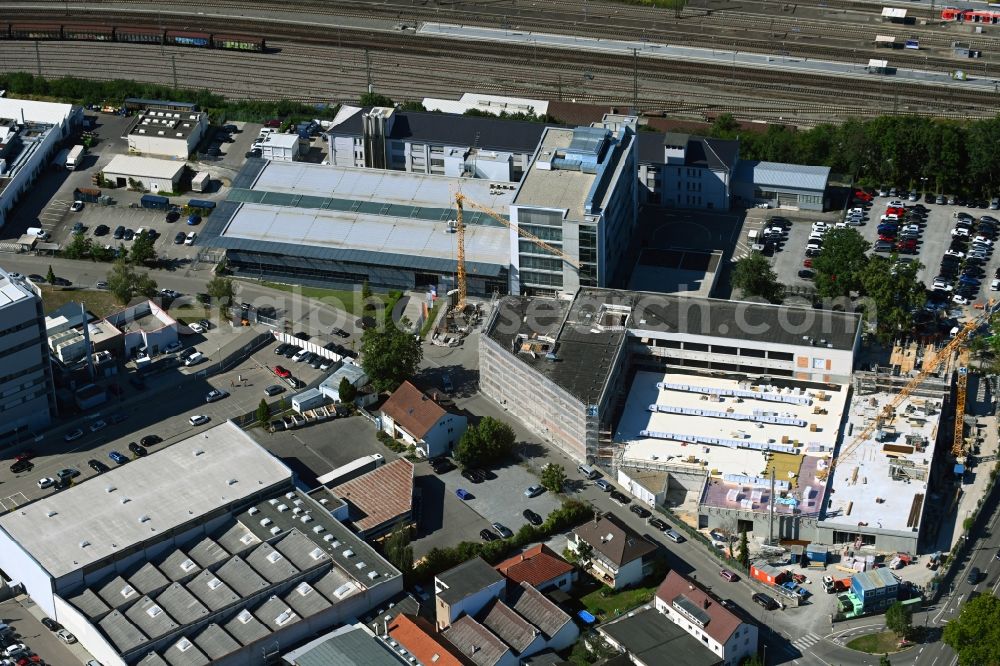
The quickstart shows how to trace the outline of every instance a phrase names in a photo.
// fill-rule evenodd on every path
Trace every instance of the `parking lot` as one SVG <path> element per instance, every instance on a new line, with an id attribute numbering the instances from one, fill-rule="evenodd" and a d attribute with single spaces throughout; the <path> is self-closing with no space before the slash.
<path id="1" fill-rule="evenodd" d="M 10 625 L 15 633 L 4 638 L 5 645 L 20 643 L 26 646 L 28 652 L 36 654 L 47 664 L 60 666 L 76 663 L 84 663 L 91 658 L 78 642 L 68 645 L 56 636 L 56 633 L 45 627 L 40 620 L 46 614 L 28 597 L 20 601 L 12 599 L 0 602 L 0 621 Z"/>
<path id="2" fill-rule="evenodd" d="M 800 276 L 799 272 L 805 269 L 805 251 L 814 223 L 819 221 L 832 226 L 844 219 L 839 211 L 822 213 L 780 211 L 762 211 L 763 215 L 749 216 L 741 242 L 749 230 L 766 228 L 774 217 L 786 218 L 790 222 L 786 238 L 769 257 L 781 282 L 789 286 L 791 293 L 812 293 L 812 280 Z M 916 222 L 919 228 L 915 252 L 898 255 L 920 262 L 919 278 L 929 289 L 940 271 L 941 261 L 952 242 L 951 234 L 956 222 L 955 215 L 963 211 L 977 219 L 985 215 L 999 216 L 993 211 L 943 204 L 907 201 L 902 197 L 908 211 L 919 204 L 926 209 L 926 219 Z M 876 196 L 867 212 L 861 225 L 853 227 L 874 247 L 879 239 L 880 216 L 885 214 L 888 203 L 896 198 Z M 971 303 L 982 302 L 989 296 L 990 284 L 1000 264 L 1000 260 L 990 252 L 986 258 L 980 277 L 982 285 Z M 899 228 L 909 223 L 904 221 Z M 756 217 L 760 221 L 751 221 Z"/>

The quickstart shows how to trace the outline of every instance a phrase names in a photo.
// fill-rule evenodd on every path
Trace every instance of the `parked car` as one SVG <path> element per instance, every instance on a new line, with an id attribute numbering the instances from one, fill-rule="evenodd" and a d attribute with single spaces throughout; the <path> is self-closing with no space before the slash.
<path id="1" fill-rule="evenodd" d="M 447 458 L 442 457 L 433 459 L 429 462 L 433 471 L 437 474 L 443 474 L 455 469 L 455 465 Z"/>
<path id="2" fill-rule="evenodd" d="M 65 629 L 60 629 L 56 634 L 64 643 L 68 644 L 72 644 L 78 642 L 74 635 Z"/>
<path id="3" fill-rule="evenodd" d="M 604 479 L 598 479 L 594 485 L 600 489 L 605 492 L 610 492 L 614 491 L 614 486 L 610 483 Z"/>
<path id="4" fill-rule="evenodd" d="M 191 246 L 193 245 L 198 235 L 194 232 L 189 232 L 186 237 L 184 241 L 184 245 Z"/>
<path id="5" fill-rule="evenodd" d="M 128 462 L 129 458 L 125 456 L 121 453 L 116 450 L 112 450 L 114 451 L 109 452 L 108 457 L 112 460 L 118 465 L 122 465 Z"/>
<path id="6" fill-rule="evenodd" d="M 33 470 L 34 466 L 30 460 L 18 460 L 10 465 L 10 471 L 15 474 L 26 472 Z"/>
<path id="7" fill-rule="evenodd" d="M 535 526 L 539 526 L 543 524 L 543 519 L 539 514 L 535 512 L 530 509 L 525 509 L 522 513 L 523 517 L 531 524 Z"/>
<path id="8" fill-rule="evenodd" d="M 62 625 L 54 620 L 48 617 L 42 617 L 41 622 L 45 627 L 51 631 L 55 632 L 62 628 Z"/>
<path id="9" fill-rule="evenodd" d="M 63 468 L 57 472 L 56 477 L 58 479 L 70 479 L 78 477 L 81 474 L 79 470 L 75 468 Z"/>
<path id="10" fill-rule="evenodd" d="M 647 524 L 662 532 L 667 531 L 665 530 L 670 529 L 668 524 L 664 521 L 660 519 L 655 517 L 651 517 L 647 522 Z"/>
<path id="11" fill-rule="evenodd" d="M 196 351 L 184 360 L 184 365 L 190 367 L 198 364 L 202 362 L 206 359 L 205 355 L 200 351 Z"/>
<path id="12" fill-rule="evenodd" d="M 455 492 L 457 497 L 462 500 L 467 500 L 473 497 L 469 492 L 462 488 L 458 488 Z"/>
<path id="13" fill-rule="evenodd" d="M 500 537 L 490 530 L 485 528 L 480 531 L 480 535 L 481 539 L 487 542 L 491 542 L 500 539 Z"/>
<path id="14" fill-rule="evenodd" d="M 42 477 L 37 483 L 38 489 L 47 489 L 55 484 L 55 480 L 51 477 Z"/>
<path id="15" fill-rule="evenodd" d="M 482 479 L 479 475 L 474 473 L 474 470 L 466 469 L 461 471 L 461 476 L 466 479 L 473 483 L 477 484 L 482 482 Z"/>
<path id="16" fill-rule="evenodd" d="M 165 218 L 166 223 L 173 223 L 177 221 L 180 216 L 180 212 L 177 210 L 171 210 L 166 213 Z"/>
<path id="17" fill-rule="evenodd" d="M 281 393 L 285 391 L 284 387 L 276 384 L 267 386 L 264 390 L 265 396 L 272 397 Z"/>
<path id="18" fill-rule="evenodd" d="M 969 571 L 967 576 L 967 580 L 968 584 L 972 585 L 976 585 L 978 583 L 981 576 L 981 570 L 977 567 L 972 567 Z"/>
<path id="19" fill-rule="evenodd" d="M 493 529 L 503 538 L 509 538 L 513 537 L 513 532 L 508 528 L 502 524 L 498 522 L 493 522 L 492 525 Z"/>
<path id="20" fill-rule="evenodd" d="M 643 507 L 637 504 L 633 504 L 629 510 L 641 518 L 645 519 L 651 516 L 651 512 Z"/>
<path id="21" fill-rule="evenodd" d="M 84 432 L 81 428 L 77 428 L 69 432 L 64 435 L 64 441 L 69 442 L 74 441 L 84 436 Z"/>
<path id="22" fill-rule="evenodd" d="M 128 445 L 128 449 L 134 454 L 139 457 L 146 456 L 148 452 L 146 448 L 135 442 L 130 442 Z"/>
<path id="23" fill-rule="evenodd" d="M 191 214 L 187 220 L 187 224 L 191 226 L 198 225 L 201 221 L 202 218 L 196 214 Z"/>
<path id="24" fill-rule="evenodd" d="M 720 570 L 720 576 L 726 580 L 730 582 L 735 582 L 739 580 L 739 576 L 734 572 L 730 570 L 724 568 Z"/>
<path id="25" fill-rule="evenodd" d="M 178 232 L 174 238 L 174 244 L 180 245 L 184 244 L 187 235 L 183 232 Z"/>
<path id="26" fill-rule="evenodd" d="M 88 464 L 96 473 L 101 474 L 106 472 L 110 470 L 108 466 L 102 462 L 95 459 L 89 459 Z"/>
<path id="27" fill-rule="evenodd" d="M 197 414 L 189 417 L 189 423 L 193 426 L 199 426 L 209 422 L 211 418 L 205 415 Z"/>
<path id="28" fill-rule="evenodd" d="M 631 499 L 622 493 L 616 490 L 612 490 L 610 494 L 611 499 L 620 505 L 625 506 L 631 503 Z"/>
<path id="29" fill-rule="evenodd" d="M 332 333 L 337 336 L 343 338 L 349 338 L 349 333 L 344 330 L 340 328 L 332 328 Z"/>
<path id="30" fill-rule="evenodd" d="M 224 390 L 220 389 L 213 389 L 208 392 L 205 399 L 207 404 L 209 403 L 221 400 L 229 396 L 229 393 Z"/>
<path id="31" fill-rule="evenodd" d="M 678 532 L 672 529 L 670 529 L 665 532 L 665 536 L 672 541 L 676 543 L 681 543 L 685 541 L 685 538 Z"/>
<path id="32" fill-rule="evenodd" d="M 525 497 L 529 498 L 533 498 L 543 493 L 545 489 L 539 485 L 532 485 L 527 488 L 524 492 Z"/>
<path id="33" fill-rule="evenodd" d="M 776 601 L 771 597 L 763 593 L 755 593 L 752 598 L 754 602 L 761 606 L 767 610 L 773 610 L 779 607 Z"/>
<path id="34" fill-rule="evenodd" d="M 291 372 L 282 366 L 277 364 L 274 368 L 275 375 L 281 378 L 287 378 L 291 376 Z"/>
<path id="35" fill-rule="evenodd" d="M 145 447 L 148 447 L 162 442 L 162 438 L 154 434 L 150 434 L 145 436 L 140 439 L 140 444 Z"/>
<path id="36" fill-rule="evenodd" d="M 95 433 L 107 427 L 107 423 L 103 420 L 99 419 L 90 423 L 89 428 L 91 432 Z"/>

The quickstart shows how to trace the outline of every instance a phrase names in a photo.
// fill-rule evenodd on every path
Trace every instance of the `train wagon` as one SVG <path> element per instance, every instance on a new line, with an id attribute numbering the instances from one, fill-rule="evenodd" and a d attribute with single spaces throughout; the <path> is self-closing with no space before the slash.
<path id="1" fill-rule="evenodd" d="M 211 46 L 211 35 L 207 33 L 175 31 L 167 31 L 165 38 L 167 44 L 184 46 L 203 47 L 207 47 Z"/>
<path id="2" fill-rule="evenodd" d="M 110 26 L 92 26 L 70 25 L 63 25 L 63 38 L 67 40 L 100 41 L 115 41 L 114 28 Z"/>
<path id="3" fill-rule="evenodd" d="M 11 24 L 11 37 L 14 39 L 37 40 L 58 40 L 62 39 L 62 34 L 61 25 L 57 24 Z"/>
<path id="4" fill-rule="evenodd" d="M 10 35 L 10 24 L 6 22 L 2 22 L 4 23 L 0 23 L 0 39 L 6 40 L 11 38 Z"/>
<path id="5" fill-rule="evenodd" d="M 236 50 L 260 52 L 264 51 L 266 47 L 265 40 L 259 37 L 254 37 L 243 35 L 214 34 L 212 37 L 212 46 L 217 49 Z"/>
<path id="6" fill-rule="evenodd" d="M 163 30 L 147 28 L 123 28 L 119 27 L 115 29 L 115 37 L 117 42 L 159 44 L 163 42 Z"/>

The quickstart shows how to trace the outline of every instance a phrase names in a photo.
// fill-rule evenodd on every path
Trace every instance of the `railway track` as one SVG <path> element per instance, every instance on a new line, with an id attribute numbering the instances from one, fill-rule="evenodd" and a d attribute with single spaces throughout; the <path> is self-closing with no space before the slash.
<path id="1" fill-rule="evenodd" d="M 512 55 L 510 45 L 477 43 L 475 51 L 469 51 L 468 43 L 433 39 L 408 34 L 339 29 L 335 37 L 314 27 L 253 18 L 213 19 L 210 16 L 197 17 L 204 29 L 269 35 L 269 41 L 285 40 L 281 48 L 300 59 L 306 56 L 297 50 L 336 49 L 337 55 L 368 50 L 387 70 L 380 76 L 394 96 L 419 99 L 433 90 L 453 91 L 459 89 L 556 98 L 563 91 L 564 83 L 578 79 L 582 70 L 590 73 L 601 83 L 586 89 L 566 83 L 564 92 L 577 100 L 616 105 L 632 103 L 631 57 L 535 48 L 529 58 L 527 52 Z M 844 90 L 843 82 L 833 76 L 803 75 L 794 77 L 786 72 L 643 59 L 639 107 L 695 115 L 732 109 L 739 117 L 804 119 L 807 124 L 847 115 L 873 115 L 892 111 L 966 118 L 992 115 L 996 96 L 972 91 L 954 91 L 945 100 L 929 96 L 927 88 L 914 84 L 855 78 Z M 135 12 L 116 10 L 84 13 L 73 18 L 82 21 L 135 21 Z M 244 86 L 227 85 L 227 78 L 207 74 L 201 78 L 213 87 L 232 96 L 262 96 Z M 191 17 L 158 15 L 159 23 L 167 27 L 192 29 Z M 349 82 L 348 88 L 364 90 L 364 77 L 342 70 L 340 80 Z M 59 10 L 44 12 L 22 20 L 59 20 Z M 371 7 L 367 2 L 338 3 L 340 17 L 348 7 Z M 732 40 L 743 51 L 761 40 Z M 219 58 L 216 52 L 206 52 L 206 67 Z M 372 18 L 372 12 L 346 12 L 359 18 Z M 293 71 L 285 71 L 291 83 L 299 83 Z M 677 90 L 685 90 L 685 102 L 677 102 Z M 260 61 L 261 72 L 274 65 L 269 61 Z M 28 54 L 22 54 L 26 66 L 34 59 Z M 700 90 L 692 90 L 691 81 L 700 82 Z M 236 7 L 239 4 L 226 2 L 212 4 Z M 316 96 L 297 95 L 312 102 Z M 171 49 L 176 54 L 188 49 Z"/>

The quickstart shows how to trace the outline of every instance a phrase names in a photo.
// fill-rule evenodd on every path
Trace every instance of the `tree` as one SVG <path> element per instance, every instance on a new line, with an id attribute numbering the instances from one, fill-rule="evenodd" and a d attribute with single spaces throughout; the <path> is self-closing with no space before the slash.
<path id="1" fill-rule="evenodd" d="M 887 342 L 897 335 L 911 331 L 913 327 L 913 315 L 924 302 L 926 295 L 925 285 L 919 280 L 917 273 L 922 266 L 919 262 L 904 264 L 882 257 L 877 256 L 870 259 L 860 275 L 862 291 L 870 300 L 870 306 L 875 309 L 867 313 L 869 320 L 875 323 L 878 336 Z"/>
<path id="2" fill-rule="evenodd" d="M 997 620 L 1000 616 L 1000 599 L 991 593 L 984 593 L 966 602 L 957 618 L 950 621 L 945 625 L 942 636 L 942 641 L 951 647 L 958 653 L 960 666 L 974 666 L 1000 663 L 1000 624 Z"/>
<path id="3" fill-rule="evenodd" d="M 256 417 L 258 422 L 262 424 L 266 423 L 270 417 L 270 408 L 265 399 L 262 397 L 256 411 Z"/>
<path id="4" fill-rule="evenodd" d="M 115 261 L 107 277 L 108 289 L 119 303 L 126 304 L 138 295 L 150 298 L 156 294 L 158 284 L 146 273 L 138 273 L 126 259 L 120 258 Z"/>
<path id="5" fill-rule="evenodd" d="M 346 376 L 341 379 L 338 388 L 338 394 L 340 402 L 345 403 L 352 403 L 357 396 L 357 389 L 349 380 Z"/>
<path id="6" fill-rule="evenodd" d="M 87 258 L 91 254 L 92 248 L 92 240 L 81 234 L 74 234 L 71 240 L 61 252 L 62 256 L 66 258 L 75 260 Z"/>
<path id="7" fill-rule="evenodd" d="M 886 609 L 885 619 L 887 628 L 892 631 L 898 636 L 902 638 L 906 637 L 912 629 L 912 612 L 908 606 L 904 606 L 901 602 L 896 601 Z"/>
<path id="8" fill-rule="evenodd" d="M 736 261 L 734 267 L 731 281 L 733 286 L 741 290 L 745 296 L 760 296 L 773 303 L 778 303 L 782 301 L 784 289 L 766 258 L 758 253 L 752 253 Z"/>
<path id="9" fill-rule="evenodd" d="M 359 100 L 359 105 L 363 107 L 373 106 L 382 107 L 394 107 L 394 101 L 387 96 L 373 92 L 367 92 L 362 94 Z"/>
<path id="10" fill-rule="evenodd" d="M 383 548 L 386 559 L 403 574 L 404 579 L 408 580 L 412 576 L 414 565 L 414 557 L 411 543 L 409 526 L 400 522 L 384 541 Z"/>
<path id="11" fill-rule="evenodd" d="M 150 235 L 148 231 L 144 230 L 134 238 L 130 251 L 132 262 L 139 264 L 150 264 L 155 262 L 157 257 L 154 245 L 154 240 Z"/>
<path id="12" fill-rule="evenodd" d="M 363 333 L 361 346 L 362 366 L 377 391 L 392 391 L 414 374 L 422 357 L 422 350 L 419 340 L 404 330 L 410 327 L 407 317 L 402 317 L 396 327 L 391 322 L 375 328 L 370 328 Z"/>
<path id="13" fill-rule="evenodd" d="M 48 269 L 46 276 L 46 280 L 50 285 L 54 283 L 56 279 L 53 269 L 49 264 Z"/>
<path id="14" fill-rule="evenodd" d="M 562 492 L 567 476 L 564 468 L 560 465 L 549 463 L 542 469 L 541 476 L 541 485 L 552 493 Z"/>
<path id="15" fill-rule="evenodd" d="M 816 272 L 815 281 L 816 289 L 819 296 L 829 298 L 849 296 L 852 291 L 859 291 L 861 286 L 861 274 L 867 263 L 866 251 L 872 246 L 854 229 L 831 229 L 825 236 L 820 254 L 813 261 L 813 267 Z"/>
<path id="16" fill-rule="evenodd" d="M 474 426 L 468 427 L 460 439 L 453 456 L 457 463 L 464 468 L 482 465 L 488 465 L 503 460 L 509 456 L 513 450 L 516 436 L 512 428 L 508 424 L 488 416 Z"/>
<path id="17" fill-rule="evenodd" d="M 891 666 L 891 662 L 887 654 L 884 654 L 880 657 L 879 666 Z"/>
<path id="18" fill-rule="evenodd" d="M 593 556 L 593 548 L 588 541 L 580 541 L 576 543 L 575 550 L 569 550 L 570 558 L 579 566 L 583 569 L 586 569 L 589 565 Z"/>
<path id="19" fill-rule="evenodd" d="M 215 300 L 224 311 L 234 301 L 234 288 L 233 281 L 227 277 L 215 276 L 206 285 L 206 291 L 211 299 Z"/>
<path id="20" fill-rule="evenodd" d="M 746 529 L 740 532 L 739 550 L 738 561 L 745 570 L 749 570 L 750 564 L 750 554 Z"/>

